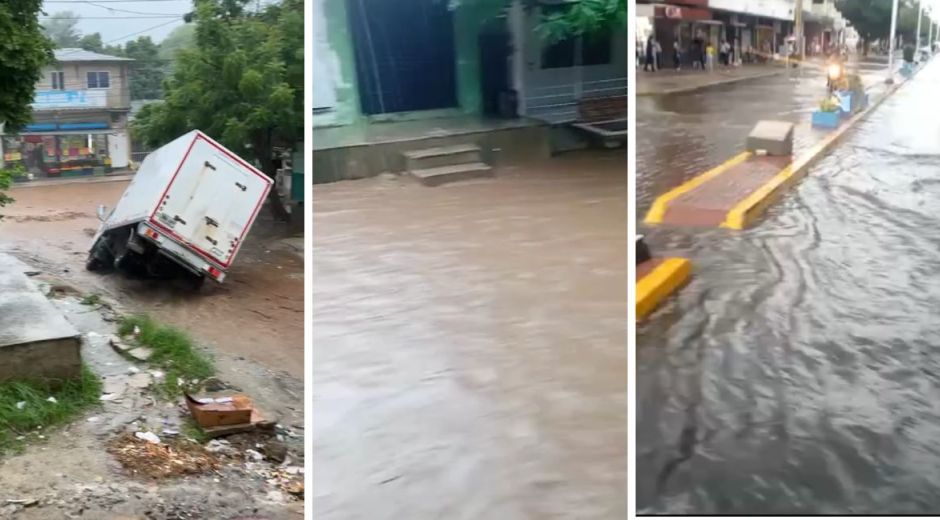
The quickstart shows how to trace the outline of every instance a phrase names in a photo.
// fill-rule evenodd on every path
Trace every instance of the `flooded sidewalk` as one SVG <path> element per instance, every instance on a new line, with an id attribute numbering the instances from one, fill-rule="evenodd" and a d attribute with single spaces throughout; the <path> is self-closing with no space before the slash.
<path id="1" fill-rule="evenodd" d="M 501 168 L 496 179 L 426 188 L 406 178 L 378 178 L 321 185 L 314 187 L 313 331 L 314 357 L 314 517 L 325 519 L 418 518 L 478 519 L 569 518 L 601 519 L 626 517 L 627 353 L 627 182 L 624 150 L 575 154 L 517 168 Z"/>

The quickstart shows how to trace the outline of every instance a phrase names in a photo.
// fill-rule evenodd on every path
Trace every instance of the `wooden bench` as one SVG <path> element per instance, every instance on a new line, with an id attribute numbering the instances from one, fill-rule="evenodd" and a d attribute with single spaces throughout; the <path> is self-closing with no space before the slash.
<path id="1" fill-rule="evenodd" d="M 622 96 L 592 97 L 583 98 L 578 101 L 578 121 L 584 123 L 588 123 L 621 120 L 627 120 L 627 104 L 628 96 L 624 95 Z"/>

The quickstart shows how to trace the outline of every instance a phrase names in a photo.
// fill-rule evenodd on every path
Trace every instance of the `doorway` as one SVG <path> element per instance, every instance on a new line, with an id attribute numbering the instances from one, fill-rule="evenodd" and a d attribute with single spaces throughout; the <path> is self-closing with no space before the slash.
<path id="1" fill-rule="evenodd" d="M 437 0 L 412 0 L 401 2 L 382 0 L 348 0 L 349 21 L 354 45 L 355 62 L 362 112 L 367 115 L 457 107 L 454 22 L 448 3 Z"/>

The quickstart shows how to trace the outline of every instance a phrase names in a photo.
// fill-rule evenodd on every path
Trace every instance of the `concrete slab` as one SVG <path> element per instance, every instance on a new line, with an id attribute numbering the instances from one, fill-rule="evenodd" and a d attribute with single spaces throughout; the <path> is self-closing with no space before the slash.
<path id="1" fill-rule="evenodd" d="M 748 151 L 758 153 L 763 150 L 769 155 L 776 156 L 791 156 L 793 152 L 793 142 L 794 124 L 790 122 L 765 120 L 759 122 L 747 137 L 746 145 Z"/>
<path id="2" fill-rule="evenodd" d="M 22 272 L 28 268 L 8 255 L 0 254 L 0 381 L 14 379 L 66 379 L 79 376 L 81 368 L 80 348 L 81 344 L 80 334 L 55 306 L 43 295 L 38 287 Z"/>

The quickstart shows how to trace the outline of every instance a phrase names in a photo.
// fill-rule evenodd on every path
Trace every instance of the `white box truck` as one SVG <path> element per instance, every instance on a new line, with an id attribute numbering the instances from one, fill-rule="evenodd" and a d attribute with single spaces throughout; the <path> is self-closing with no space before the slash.
<path id="1" fill-rule="evenodd" d="M 112 268 L 138 271 L 150 276 L 165 276 L 183 269 L 189 273 L 197 286 L 207 277 L 219 283 L 223 280 L 273 184 L 271 179 L 197 129 L 178 138 L 148 155 L 112 212 L 99 206 L 99 217 L 102 223 L 93 241 L 85 267 L 92 271 Z"/>

